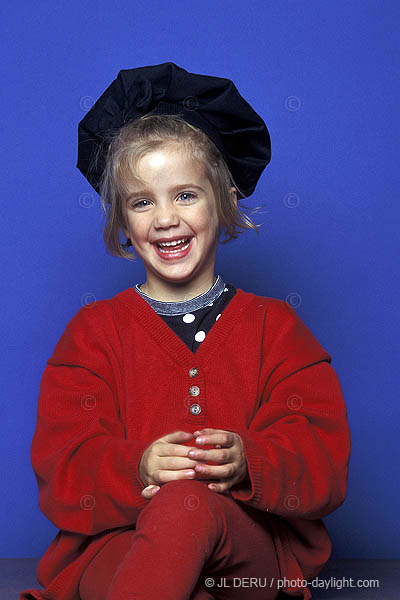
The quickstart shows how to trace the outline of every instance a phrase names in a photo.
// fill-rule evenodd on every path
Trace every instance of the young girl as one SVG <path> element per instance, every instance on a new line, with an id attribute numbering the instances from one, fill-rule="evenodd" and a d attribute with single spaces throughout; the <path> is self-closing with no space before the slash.
<path id="1" fill-rule="evenodd" d="M 145 266 L 145 284 L 132 286 L 109 299 L 96 301 L 81 308 L 68 324 L 47 365 L 41 381 L 37 423 L 30 456 L 38 483 L 40 509 L 60 530 L 40 562 L 36 577 L 45 590 L 24 590 L 20 600 L 171 600 L 311 598 L 307 583 L 318 574 L 330 556 L 331 543 L 322 519 L 341 505 L 345 498 L 350 448 L 350 437 L 342 391 L 330 357 L 293 309 L 283 301 L 242 291 L 214 273 L 217 249 L 223 229 L 228 242 L 246 228 L 258 228 L 239 208 L 238 200 L 251 194 L 270 157 L 270 138 L 264 122 L 244 100 L 230 80 L 189 73 L 174 64 L 165 64 L 122 71 L 80 123 L 78 166 L 109 208 L 104 238 L 110 253 L 132 259 L 131 244 Z M 128 242 L 121 244 L 119 232 L 124 232 Z"/>

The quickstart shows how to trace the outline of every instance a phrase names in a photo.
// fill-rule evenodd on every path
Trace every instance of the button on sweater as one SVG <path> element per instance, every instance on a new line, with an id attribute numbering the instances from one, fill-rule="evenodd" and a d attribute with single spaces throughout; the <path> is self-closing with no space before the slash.
<path id="1" fill-rule="evenodd" d="M 195 352 L 188 347 L 132 286 L 110 299 L 97 301 L 81 308 L 70 321 L 49 359 L 41 380 L 36 427 L 32 444 L 31 459 L 39 490 L 39 504 L 43 514 L 60 530 L 39 563 L 37 578 L 45 590 L 23 590 L 20 600 L 79 600 L 79 580 L 91 559 L 109 539 L 123 530 L 134 528 L 139 511 L 150 501 L 140 496 L 144 487 L 137 470 L 144 450 L 156 439 L 177 430 L 192 431 L 209 427 L 235 432 L 242 437 L 250 478 L 233 487 L 229 492 L 236 501 L 269 513 L 282 578 L 310 580 L 320 572 L 331 552 L 331 543 L 322 519 L 340 506 L 345 499 L 350 449 L 350 435 L 342 390 L 330 356 L 293 309 L 282 300 L 260 296 L 238 289 Z M 285 593 L 307 598 L 311 597 L 308 587 L 285 587 Z M 200 412 L 189 410 L 192 403 L 199 404 Z M 190 391 L 194 385 L 200 389 L 195 397 Z"/>

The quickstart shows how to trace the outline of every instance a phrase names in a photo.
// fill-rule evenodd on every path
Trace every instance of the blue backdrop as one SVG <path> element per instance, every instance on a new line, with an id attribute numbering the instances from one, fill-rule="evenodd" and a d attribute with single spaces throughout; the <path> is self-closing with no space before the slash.
<path id="1" fill-rule="evenodd" d="M 263 212 L 255 220 L 264 224 L 258 237 L 252 230 L 219 249 L 217 272 L 238 288 L 289 301 L 331 355 L 345 395 L 353 440 L 347 501 L 325 520 L 333 542 L 333 557 L 399 558 L 398 492 L 399 464 L 398 440 L 398 390 L 399 278 L 394 259 L 397 247 L 399 171 L 398 64 L 400 4 L 394 0 L 328 1 L 204 0 L 200 3 L 175 0 L 93 2 L 88 0 L 52 1 L 33 3 L 13 1 L 3 11 L 2 29 L 1 100 L 3 155 L 1 163 L 3 271 L 2 334 L 3 338 L 1 424 L 1 557 L 40 557 L 58 531 L 39 510 L 37 485 L 30 462 L 30 447 L 35 426 L 40 377 L 68 321 L 86 301 L 110 297 L 131 285 L 144 282 L 143 266 L 107 255 L 102 238 L 102 214 L 98 197 L 76 167 L 78 122 L 121 69 L 172 61 L 191 72 L 228 77 L 266 122 L 272 137 L 272 159 L 247 205 L 263 205 Z"/>

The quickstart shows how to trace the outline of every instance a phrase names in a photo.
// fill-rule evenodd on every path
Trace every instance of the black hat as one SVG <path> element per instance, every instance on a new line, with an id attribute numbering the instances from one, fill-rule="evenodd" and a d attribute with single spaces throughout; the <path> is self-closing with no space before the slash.
<path id="1" fill-rule="evenodd" d="M 105 153 L 112 135 L 125 124 L 147 114 L 169 114 L 180 115 L 188 122 L 205 132 L 221 152 L 241 193 L 246 197 L 252 194 L 265 167 L 270 162 L 271 154 L 270 136 L 266 124 L 240 94 L 230 79 L 191 73 L 171 62 L 162 64 L 122 70 L 79 123 L 78 130 L 78 156 L 77 167 L 97 192 L 104 167 Z M 95 165 L 93 161 L 100 145 L 101 149 L 99 159 Z"/>

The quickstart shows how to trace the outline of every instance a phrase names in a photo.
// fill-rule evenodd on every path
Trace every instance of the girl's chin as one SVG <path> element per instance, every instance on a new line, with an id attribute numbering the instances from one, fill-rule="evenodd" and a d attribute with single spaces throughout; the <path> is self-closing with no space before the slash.
<path id="1" fill-rule="evenodd" d="M 171 289 L 175 287 L 185 289 L 198 280 L 201 270 L 199 272 L 199 264 L 189 261 L 185 263 L 168 264 L 162 267 L 158 264 L 153 264 L 151 270 L 151 278 L 154 284 L 161 286 L 165 290 L 165 286 Z"/>
<path id="2" fill-rule="evenodd" d="M 182 285 L 193 279 L 194 269 L 190 268 L 184 269 L 181 268 L 176 270 L 171 267 L 170 269 L 160 270 L 162 269 L 153 270 L 153 274 L 162 282 L 171 285 Z"/>

